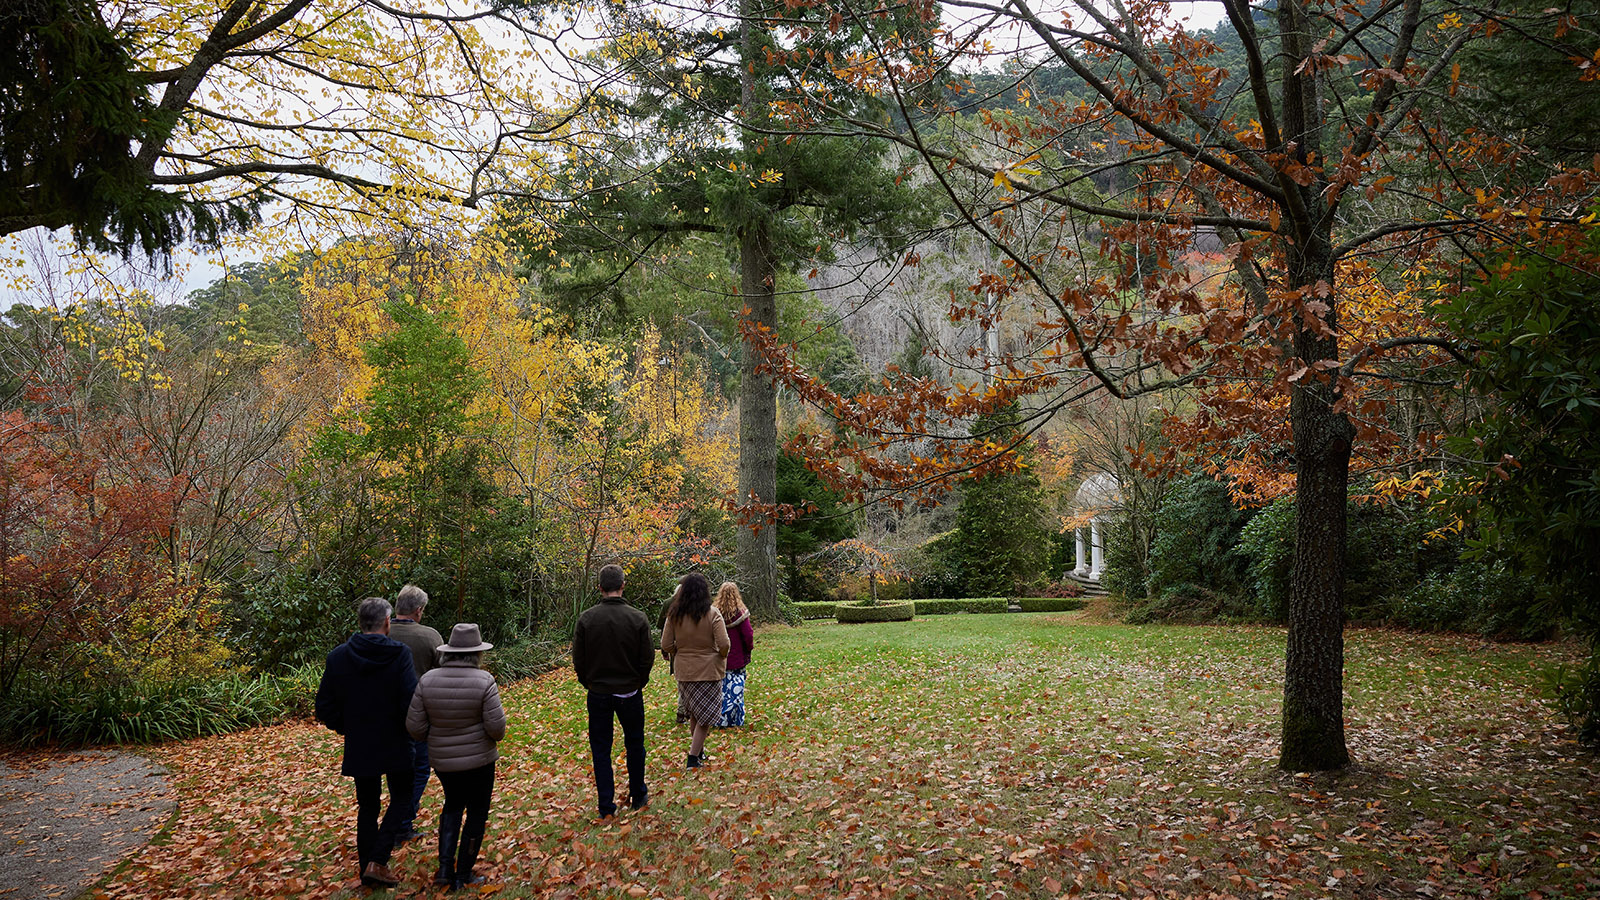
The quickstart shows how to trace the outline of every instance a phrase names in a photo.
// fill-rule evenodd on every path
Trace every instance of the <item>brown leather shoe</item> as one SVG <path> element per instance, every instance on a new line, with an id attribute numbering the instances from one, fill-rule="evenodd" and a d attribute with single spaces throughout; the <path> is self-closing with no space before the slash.
<path id="1" fill-rule="evenodd" d="M 385 887 L 393 887 L 400 884 L 399 879 L 394 876 L 386 865 L 375 862 L 369 862 L 363 873 L 363 880 Z"/>

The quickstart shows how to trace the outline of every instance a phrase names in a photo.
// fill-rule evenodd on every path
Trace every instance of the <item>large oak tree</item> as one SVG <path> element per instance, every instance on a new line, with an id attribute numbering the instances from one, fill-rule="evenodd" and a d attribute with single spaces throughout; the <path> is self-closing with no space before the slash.
<path id="1" fill-rule="evenodd" d="M 833 397 L 793 372 L 795 385 L 881 449 L 921 422 L 975 415 L 1028 395 L 1034 423 L 1091 391 L 1127 397 L 1183 386 L 1201 391 L 1201 425 L 1233 441 L 1250 432 L 1277 445 L 1277 456 L 1292 471 L 1298 511 L 1284 694 L 1282 768 L 1322 771 L 1346 765 L 1343 660 L 1345 510 L 1352 456 L 1368 442 L 1389 441 L 1388 390 L 1403 379 L 1426 379 L 1457 352 L 1429 315 L 1422 291 L 1399 290 L 1425 264 L 1440 290 L 1476 277 L 1485 248 L 1519 242 L 1557 259 L 1572 248 L 1572 226 L 1596 196 L 1594 164 L 1539 155 L 1516 132 L 1438 110 L 1470 101 L 1481 88 L 1461 76 L 1464 49 L 1505 39 L 1509 26 L 1571 30 L 1558 13 L 1533 23 L 1465 4 L 1408 0 L 1354 4 L 1299 0 L 1260 4 L 1223 0 L 1226 22 L 1213 33 L 1192 33 L 1155 0 L 1082 0 L 1040 9 L 1027 0 L 947 0 L 941 32 L 932 41 L 896 34 L 840 69 L 898 99 L 897 128 L 854 118 L 850 126 L 916 150 L 968 228 L 994 246 L 1001 263 L 975 274 L 972 298 L 957 301 L 956 315 L 982 314 L 974 297 L 996 297 L 1015 317 L 1036 309 L 1027 346 L 998 362 L 990 389 L 936 399 L 924 380 L 904 379 L 900 405 Z M 994 456 L 993 441 L 976 441 L 943 457 L 926 457 L 894 474 L 863 458 L 861 465 L 911 484 Z M 833 5 L 843 23 L 874 16 L 878 7 L 841 0 Z M 1009 76 L 992 96 L 973 94 L 999 70 Z M 1066 75 L 1073 93 L 1039 93 Z M 1406 298 L 1407 304 L 1357 302 L 1372 295 Z M 1576 64 L 1560 76 L 1578 83 L 1588 71 Z M 983 67 L 982 80 L 958 76 Z"/>

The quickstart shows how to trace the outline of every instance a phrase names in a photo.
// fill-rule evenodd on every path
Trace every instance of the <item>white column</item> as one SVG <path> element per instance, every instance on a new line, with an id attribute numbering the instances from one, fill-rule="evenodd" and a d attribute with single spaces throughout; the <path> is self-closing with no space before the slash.
<path id="1" fill-rule="evenodd" d="M 1091 565 L 1088 578 L 1095 581 L 1099 581 L 1103 572 L 1104 558 L 1103 534 L 1099 517 L 1091 520 Z"/>
<path id="2" fill-rule="evenodd" d="M 1072 574 L 1083 576 L 1088 572 L 1088 565 L 1084 528 L 1080 526 L 1074 529 L 1075 537 L 1075 552 L 1076 564 Z"/>

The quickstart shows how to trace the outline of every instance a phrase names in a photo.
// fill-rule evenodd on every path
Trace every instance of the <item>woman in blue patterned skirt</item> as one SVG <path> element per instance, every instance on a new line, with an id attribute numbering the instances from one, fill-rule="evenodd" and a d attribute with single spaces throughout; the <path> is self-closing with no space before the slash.
<path id="1" fill-rule="evenodd" d="M 753 651 L 754 635 L 749 612 L 736 585 L 726 581 L 720 587 L 714 605 L 723 615 L 731 645 L 727 660 L 727 670 L 722 682 L 722 713 L 719 727 L 742 726 L 745 722 L 745 670 Z"/>

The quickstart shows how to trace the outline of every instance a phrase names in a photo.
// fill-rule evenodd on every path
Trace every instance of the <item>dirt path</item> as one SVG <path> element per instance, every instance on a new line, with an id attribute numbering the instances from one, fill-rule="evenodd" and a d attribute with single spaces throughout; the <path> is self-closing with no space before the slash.
<path id="1" fill-rule="evenodd" d="M 90 886 L 129 852 L 147 842 L 168 817 L 175 804 L 164 769 L 134 755 L 112 751 L 92 751 L 80 753 L 0 754 L 0 900 L 72 900 Z"/>

